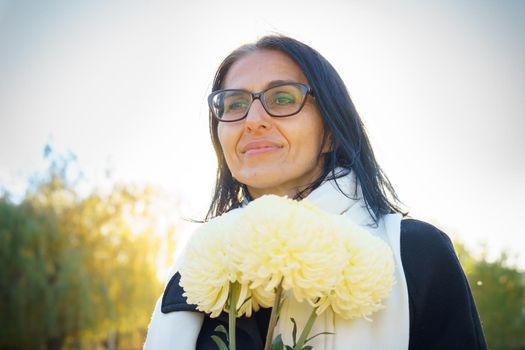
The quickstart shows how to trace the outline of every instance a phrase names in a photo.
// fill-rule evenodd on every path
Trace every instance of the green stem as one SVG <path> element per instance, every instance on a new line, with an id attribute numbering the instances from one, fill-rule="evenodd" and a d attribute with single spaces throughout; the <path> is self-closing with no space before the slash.
<path id="1" fill-rule="evenodd" d="M 268 328 L 265 345 L 264 350 L 270 350 L 272 345 L 274 329 L 277 323 L 278 317 L 280 310 L 280 304 L 282 292 L 282 282 L 277 286 L 274 302 L 272 309 Z"/>
<path id="2" fill-rule="evenodd" d="M 307 338 L 310 332 L 317 317 L 316 308 L 314 308 L 304 328 L 296 345 L 293 349 L 294 350 L 300 350 L 302 349 Z"/>
<path id="3" fill-rule="evenodd" d="M 236 316 L 237 312 L 236 307 L 239 296 L 240 291 L 240 287 L 238 283 L 232 283 L 231 286 L 231 290 L 230 294 L 228 318 L 229 320 L 229 350 L 236 350 L 236 340 L 235 336 L 236 322 Z"/>

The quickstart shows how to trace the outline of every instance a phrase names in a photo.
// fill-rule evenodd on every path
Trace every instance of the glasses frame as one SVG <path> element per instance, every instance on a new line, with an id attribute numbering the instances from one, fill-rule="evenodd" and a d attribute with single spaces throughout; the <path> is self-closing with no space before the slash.
<path id="1" fill-rule="evenodd" d="M 215 91 L 211 93 L 208 97 L 208 105 L 211 113 L 213 117 L 217 120 L 221 122 L 236 122 L 242 120 L 246 118 L 249 112 L 254 101 L 258 99 L 266 112 L 269 115 L 276 118 L 280 118 L 292 116 L 299 113 L 305 105 L 307 98 L 309 94 L 313 96 L 313 92 L 309 85 L 303 83 L 293 82 L 286 82 L 271 86 L 259 92 L 252 92 L 242 89 L 224 89 Z M 296 112 L 284 115 L 278 115 L 272 114 L 269 110 L 265 100 L 264 95 L 267 91 L 281 86 L 286 86 L 289 85 L 299 86 L 306 90 L 303 100 L 301 104 Z M 237 91 L 249 94 L 251 97 L 251 101 L 250 101 L 245 114 L 240 118 L 229 120 L 222 119 L 217 116 L 213 107 L 213 98 L 217 95 L 224 92 L 228 92 L 230 91 Z"/>

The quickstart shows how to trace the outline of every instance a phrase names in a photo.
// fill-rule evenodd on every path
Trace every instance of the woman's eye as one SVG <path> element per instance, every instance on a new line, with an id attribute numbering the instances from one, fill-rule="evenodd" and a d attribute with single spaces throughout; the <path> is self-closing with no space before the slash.
<path id="1" fill-rule="evenodd" d="M 280 105 L 295 104 L 296 101 L 295 96 L 289 93 L 279 93 L 274 95 L 273 96 L 272 100 L 274 104 Z"/>
<path id="2" fill-rule="evenodd" d="M 236 101 L 232 101 L 228 106 L 228 110 L 235 110 L 244 109 L 247 107 L 248 103 L 246 100 L 234 100 Z"/>

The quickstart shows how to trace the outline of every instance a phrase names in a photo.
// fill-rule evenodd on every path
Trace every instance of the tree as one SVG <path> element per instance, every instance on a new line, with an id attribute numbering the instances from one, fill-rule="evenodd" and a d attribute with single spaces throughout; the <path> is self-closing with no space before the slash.
<path id="1" fill-rule="evenodd" d="M 0 200 L 0 349 L 60 349 L 65 345 L 74 343 L 78 345 L 106 338 L 111 334 L 143 331 L 147 326 L 154 303 L 164 285 L 157 277 L 161 234 L 164 241 L 172 241 L 176 229 L 171 218 L 162 217 L 154 210 L 165 196 L 149 187 L 115 185 L 111 191 L 104 193 L 96 190 L 86 197 L 80 197 L 67 177 L 68 160 L 60 162 L 55 159 L 51 163 L 48 174 L 32 185 L 22 202 L 14 203 L 4 194 Z M 169 257 L 174 249 L 171 245 L 165 252 Z"/>
<path id="2" fill-rule="evenodd" d="M 489 261 L 485 254 L 476 259 L 460 244 L 456 244 L 456 249 L 469 281 L 480 317 L 487 342 L 490 348 L 497 349 L 525 349 L 525 275 L 516 268 L 511 266 L 508 256 L 505 252 L 501 253 L 498 258 L 493 261 Z"/>

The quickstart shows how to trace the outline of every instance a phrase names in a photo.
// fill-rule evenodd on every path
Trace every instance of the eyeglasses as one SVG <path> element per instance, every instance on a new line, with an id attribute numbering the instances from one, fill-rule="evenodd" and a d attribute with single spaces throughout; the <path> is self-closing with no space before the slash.
<path id="1" fill-rule="evenodd" d="M 254 93 L 240 89 L 226 89 L 216 91 L 209 95 L 208 100 L 209 107 L 212 113 L 213 117 L 222 122 L 234 122 L 244 119 L 248 114 L 250 108 L 255 99 L 259 99 L 265 111 L 272 117 L 287 117 L 297 114 L 303 108 L 308 93 L 312 94 L 310 87 L 302 83 L 285 83 L 270 87 L 260 92 Z"/>

